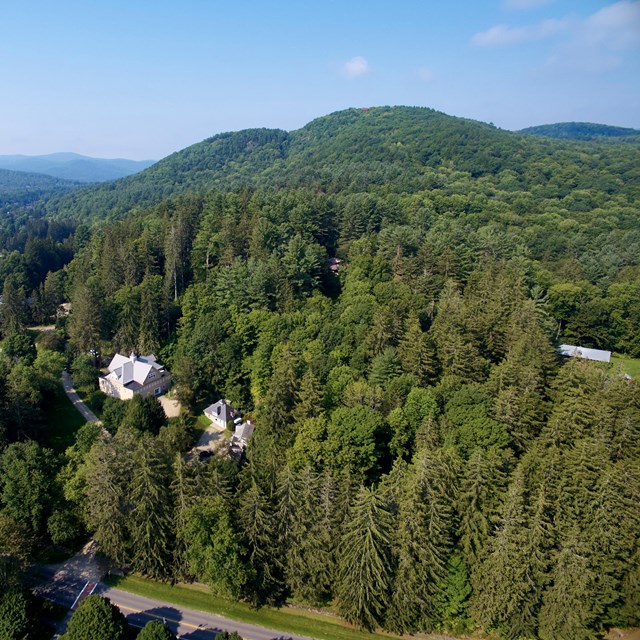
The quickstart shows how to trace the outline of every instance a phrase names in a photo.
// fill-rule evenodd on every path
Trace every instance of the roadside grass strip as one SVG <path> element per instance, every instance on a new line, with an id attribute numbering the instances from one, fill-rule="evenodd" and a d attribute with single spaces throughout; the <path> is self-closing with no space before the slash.
<path id="1" fill-rule="evenodd" d="M 174 586 L 135 576 L 111 577 L 104 581 L 108 585 L 134 594 L 158 600 L 186 608 L 225 617 L 237 621 L 264 627 L 283 633 L 294 633 L 324 640 L 368 640 L 398 638 L 391 634 L 366 632 L 350 626 L 339 619 L 334 619 L 319 613 L 291 607 L 276 608 L 265 606 L 258 608 L 242 603 L 228 600 L 212 595 L 206 591 L 206 587 L 182 584 Z"/>

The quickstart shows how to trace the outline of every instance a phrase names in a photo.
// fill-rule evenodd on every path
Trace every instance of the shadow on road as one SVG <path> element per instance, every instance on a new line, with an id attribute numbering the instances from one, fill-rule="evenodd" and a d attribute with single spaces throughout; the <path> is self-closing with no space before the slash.
<path id="1" fill-rule="evenodd" d="M 183 617 L 181 612 L 173 607 L 167 606 L 153 608 L 139 612 L 132 612 L 126 616 L 127 622 L 138 627 L 142 627 L 150 620 L 158 620 L 165 623 L 175 634 Z"/>

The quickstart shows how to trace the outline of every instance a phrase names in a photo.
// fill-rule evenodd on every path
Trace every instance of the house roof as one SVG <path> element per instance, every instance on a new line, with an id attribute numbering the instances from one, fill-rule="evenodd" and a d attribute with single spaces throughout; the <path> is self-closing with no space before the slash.
<path id="1" fill-rule="evenodd" d="M 611 357 L 611 352 L 608 351 L 563 344 L 559 348 L 561 355 L 569 357 L 577 357 L 597 361 L 610 363 Z"/>
<path id="2" fill-rule="evenodd" d="M 232 406 L 222 399 L 217 402 L 207 407 L 203 412 L 207 415 L 212 415 L 221 419 L 226 422 L 230 422 L 236 417 L 236 413 Z"/>
<path id="3" fill-rule="evenodd" d="M 129 357 L 119 354 L 115 355 L 108 367 L 108 371 L 107 378 L 116 381 L 125 386 L 137 387 L 143 385 L 146 381 L 151 371 L 154 370 L 164 373 L 164 369 L 156 360 L 153 354 L 145 356 L 137 356 L 132 353 Z"/>
<path id="4" fill-rule="evenodd" d="M 240 425 L 236 427 L 233 438 L 242 441 L 245 443 L 252 437 L 255 427 L 248 419 Z"/>

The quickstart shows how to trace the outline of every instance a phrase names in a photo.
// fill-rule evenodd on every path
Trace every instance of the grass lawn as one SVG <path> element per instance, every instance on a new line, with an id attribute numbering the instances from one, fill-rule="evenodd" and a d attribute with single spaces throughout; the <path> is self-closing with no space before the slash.
<path id="1" fill-rule="evenodd" d="M 365 632 L 349 626 L 340 619 L 301 609 L 288 607 L 278 608 L 268 607 L 254 608 L 246 604 L 228 600 L 211 595 L 204 586 L 192 585 L 170 585 L 153 581 L 136 576 L 128 576 L 123 578 L 109 578 L 106 582 L 115 587 L 136 594 L 187 608 L 219 615 L 243 622 L 262 626 L 287 633 L 295 633 L 325 640 L 372 640 L 397 637 L 389 634 Z"/>
<path id="2" fill-rule="evenodd" d="M 68 398 L 60 384 L 55 393 L 48 397 L 45 406 L 45 415 L 47 423 L 47 445 L 58 453 L 63 453 L 66 449 L 74 443 L 76 433 L 81 426 L 85 424 L 85 420 Z"/>
<path id="3" fill-rule="evenodd" d="M 623 372 L 629 375 L 633 378 L 636 379 L 640 378 L 640 358 L 630 358 L 632 357 L 617 354 L 613 354 L 611 360 L 612 364 L 616 367 L 620 367 Z"/>

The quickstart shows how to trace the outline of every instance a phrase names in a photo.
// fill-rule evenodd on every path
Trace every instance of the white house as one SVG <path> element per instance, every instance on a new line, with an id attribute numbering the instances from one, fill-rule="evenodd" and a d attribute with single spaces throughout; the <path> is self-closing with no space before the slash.
<path id="1" fill-rule="evenodd" d="M 108 366 L 108 373 L 98 379 L 100 388 L 106 395 L 124 400 L 130 399 L 137 394 L 144 397 L 151 396 L 160 396 L 169 390 L 171 382 L 171 375 L 162 365 L 157 362 L 154 355 L 137 356 L 133 353 L 128 357 L 117 353 Z"/>
<path id="2" fill-rule="evenodd" d="M 560 354 L 567 357 L 576 357 L 596 361 L 609 363 L 611 360 L 611 352 L 608 351 L 563 344 L 559 348 Z"/>
<path id="3" fill-rule="evenodd" d="M 236 419 L 239 418 L 239 413 L 235 411 L 231 405 L 222 399 L 217 402 L 207 407 L 204 411 L 205 416 L 211 420 L 214 425 L 222 429 L 232 428 Z"/>

